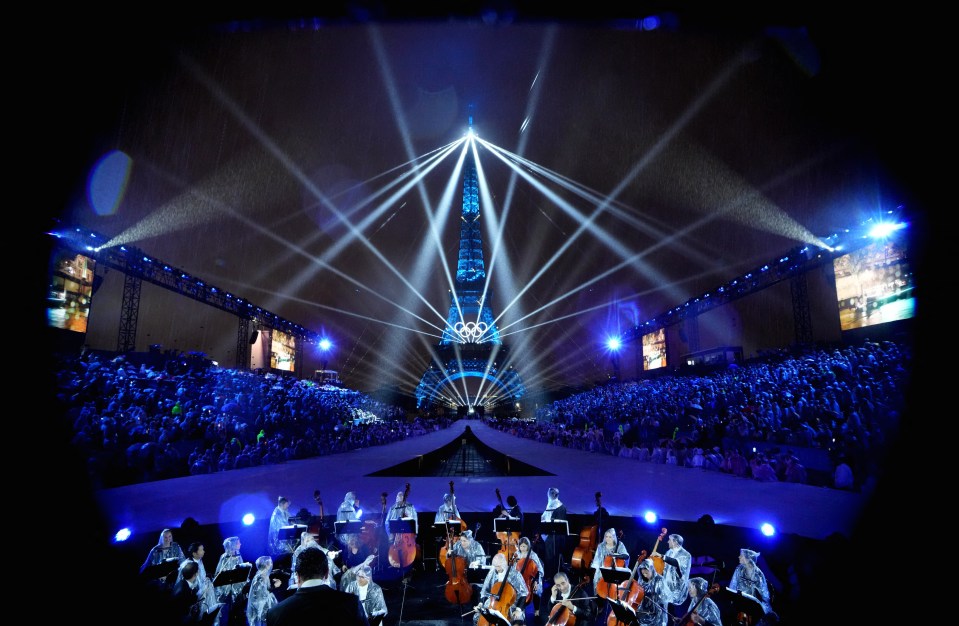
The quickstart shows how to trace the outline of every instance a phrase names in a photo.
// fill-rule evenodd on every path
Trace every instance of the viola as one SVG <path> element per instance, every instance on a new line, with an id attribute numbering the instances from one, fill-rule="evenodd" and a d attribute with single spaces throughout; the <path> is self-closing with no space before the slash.
<path id="1" fill-rule="evenodd" d="M 416 533 L 395 533 L 393 541 L 389 551 L 389 562 L 392 567 L 404 569 L 411 566 L 417 556 L 418 547 L 416 543 Z M 411 484 L 407 483 L 403 494 L 403 504 L 407 502 Z"/>
<path id="2" fill-rule="evenodd" d="M 597 545 L 598 535 L 598 525 L 585 526 L 580 532 L 579 537 L 579 544 L 574 550 L 571 559 L 571 566 L 576 570 L 584 570 L 589 568 L 594 558 Z M 601 492 L 596 492 L 596 498 L 597 508 L 600 504 Z"/>

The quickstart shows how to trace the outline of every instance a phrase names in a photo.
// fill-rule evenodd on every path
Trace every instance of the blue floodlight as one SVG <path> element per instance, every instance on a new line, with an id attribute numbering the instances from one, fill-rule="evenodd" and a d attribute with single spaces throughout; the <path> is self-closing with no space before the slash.
<path id="1" fill-rule="evenodd" d="M 776 533 L 775 527 L 771 524 L 767 522 L 768 523 L 764 523 L 760 526 L 760 530 L 764 536 L 769 537 L 774 536 Z"/>
<path id="2" fill-rule="evenodd" d="M 870 229 L 868 236 L 875 239 L 879 239 L 889 237 L 893 233 L 906 227 L 904 223 L 897 223 L 881 222 Z"/>
<path id="3" fill-rule="evenodd" d="M 122 542 L 128 540 L 132 534 L 132 531 L 128 528 L 123 528 L 116 533 L 114 538 L 116 542 Z"/>
<path id="4" fill-rule="evenodd" d="M 648 511 L 643 515 L 644 519 L 647 523 L 652 524 L 656 523 L 659 517 L 652 511 Z"/>
<path id="5" fill-rule="evenodd" d="M 255 521 L 255 516 L 251 513 L 247 513 L 242 517 L 242 521 L 244 525 L 248 526 L 252 525 Z"/>
<path id="6" fill-rule="evenodd" d="M 612 351 L 617 351 L 621 348 L 622 344 L 621 339 L 617 336 L 613 337 L 609 337 L 607 340 L 607 344 L 608 348 Z"/>
<path id="7" fill-rule="evenodd" d="M 322 338 L 319 343 L 320 350 L 326 351 L 330 350 L 332 346 L 332 342 L 326 338 Z"/>

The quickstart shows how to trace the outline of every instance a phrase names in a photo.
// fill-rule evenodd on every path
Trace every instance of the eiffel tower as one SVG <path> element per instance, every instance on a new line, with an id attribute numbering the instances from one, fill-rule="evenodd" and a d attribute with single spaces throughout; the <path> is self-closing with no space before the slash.
<path id="1" fill-rule="evenodd" d="M 443 389 L 464 378 L 480 378 L 488 382 L 483 386 L 485 399 L 465 398 L 461 389 L 458 398 L 474 409 L 473 402 L 479 402 L 481 411 L 517 401 L 526 393 L 520 375 L 511 367 L 503 369 L 501 365 L 509 355 L 509 349 L 502 341 L 489 303 L 492 297 L 490 289 L 484 292 L 486 277 L 480 224 L 479 187 L 476 165 L 471 154 L 465 167 L 459 248 L 455 277 L 455 286 L 443 334 L 436 350 L 436 355 L 423 375 L 415 391 L 418 407 L 424 408 L 432 404 L 457 405 Z"/>

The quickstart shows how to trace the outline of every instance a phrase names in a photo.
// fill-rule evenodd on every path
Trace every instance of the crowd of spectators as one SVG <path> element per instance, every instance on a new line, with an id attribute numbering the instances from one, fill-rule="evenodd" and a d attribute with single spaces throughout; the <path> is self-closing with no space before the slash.
<path id="1" fill-rule="evenodd" d="M 891 341 L 866 341 L 859 345 L 769 352 L 756 359 L 706 374 L 672 374 L 636 381 L 611 383 L 552 402 L 538 409 L 534 420 L 490 420 L 491 425 L 514 434 L 559 446 L 652 462 L 719 471 L 762 481 L 788 481 L 856 490 L 870 487 L 878 476 L 887 442 L 897 435 L 911 368 L 911 351 L 907 343 Z M 825 460 L 830 466 L 808 472 L 799 455 Z"/>
<path id="2" fill-rule="evenodd" d="M 491 419 L 489 424 L 513 434 L 560 446 L 651 462 L 724 472 L 754 480 L 808 483 L 858 491 L 877 479 L 886 442 L 897 434 L 911 367 L 909 343 L 864 341 L 861 345 L 766 353 L 760 358 L 708 373 L 671 373 L 647 379 L 607 384 L 553 402 L 538 409 L 533 421 Z M 89 476 L 97 488 L 285 462 L 389 443 L 448 427 L 452 418 L 440 417 L 425 419 L 356 391 L 268 372 L 202 366 L 171 357 L 156 363 L 136 362 L 129 356 L 88 352 L 78 355 L 56 355 L 56 397 L 72 431 L 72 447 L 87 459 Z M 805 467 L 802 459 L 827 459 L 828 467 Z"/>
<path id="3" fill-rule="evenodd" d="M 165 358 L 156 363 L 134 362 L 133 355 L 109 355 L 88 351 L 81 355 L 56 355 L 55 377 L 56 395 L 64 416 L 72 426 L 72 447 L 87 459 L 90 480 L 99 488 L 283 462 L 384 444 L 448 427 L 450 420 L 438 418 L 427 421 L 357 391 L 268 372 L 227 369 L 176 358 Z"/>

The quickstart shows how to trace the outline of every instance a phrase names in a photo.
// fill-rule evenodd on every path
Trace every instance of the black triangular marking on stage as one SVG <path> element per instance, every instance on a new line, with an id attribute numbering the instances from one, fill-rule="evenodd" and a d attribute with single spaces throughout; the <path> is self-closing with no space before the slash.
<path id="1" fill-rule="evenodd" d="M 467 425 L 462 433 L 449 443 L 435 450 L 415 457 L 396 465 L 367 474 L 365 476 L 427 477 L 468 476 L 556 476 L 554 474 L 497 451 L 481 441 Z"/>

